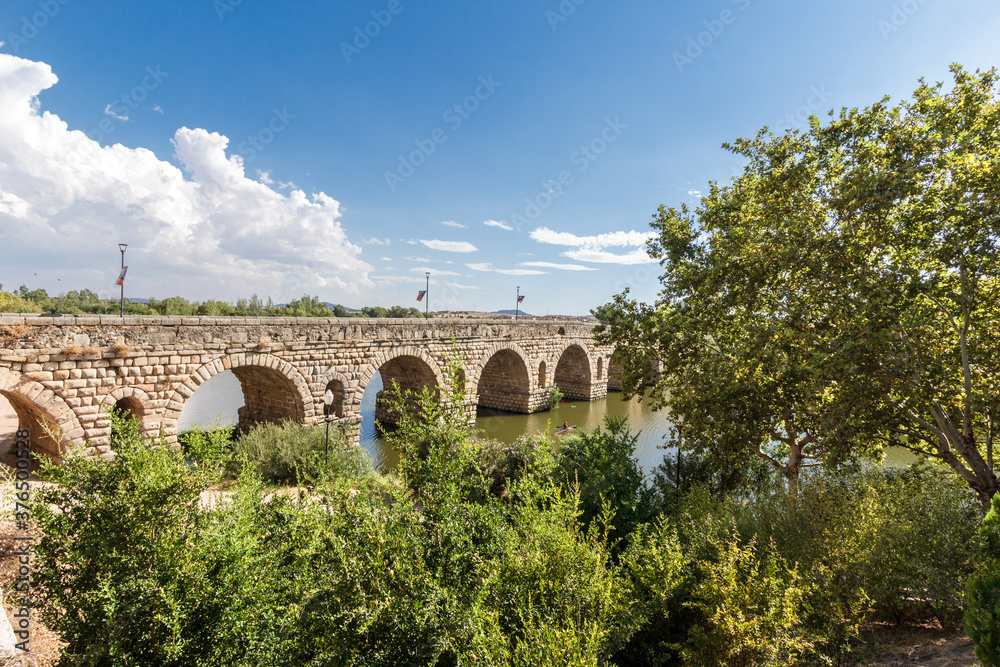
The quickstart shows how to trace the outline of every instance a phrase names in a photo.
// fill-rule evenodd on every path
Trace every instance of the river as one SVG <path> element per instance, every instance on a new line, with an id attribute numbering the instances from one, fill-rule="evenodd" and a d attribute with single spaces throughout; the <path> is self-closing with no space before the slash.
<path id="1" fill-rule="evenodd" d="M 606 416 L 627 415 L 630 429 L 640 434 L 634 454 L 647 476 L 662 462 L 665 455 L 675 455 L 676 451 L 665 438 L 669 437 L 669 420 L 666 412 L 653 412 L 648 401 L 623 401 L 620 393 L 610 393 L 606 399 L 595 401 L 575 401 L 560 403 L 555 410 L 528 415 L 504 413 L 482 414 L 476 419 L 476 426 L 485 436 L 509 443 L 525 433 L 538 433 L 557 430 L 564 422 L 581 429 L 592 430 L 602 425 Z M 244 403 L 239 381 L 229 370 L 214 376 L 203 384 L 186 403 L 178 424 L 178 430 L 183 431 L 195 424 L 210 425 L 214 422 L 224 425 L 235 424 L 238 409 Z M 382 378 L 377 373 L 366 388 L 361 407 L 362 421 L 360 443 L 367 450 L 376 469 L 391 469 L 398 461 L 398 456 L 379 435 L 374 426 L 375 395 L 382 389 Z M 889 448 L 884 462 L 891 465 L 907 465 L 916 459 L 908 450 Z"/>

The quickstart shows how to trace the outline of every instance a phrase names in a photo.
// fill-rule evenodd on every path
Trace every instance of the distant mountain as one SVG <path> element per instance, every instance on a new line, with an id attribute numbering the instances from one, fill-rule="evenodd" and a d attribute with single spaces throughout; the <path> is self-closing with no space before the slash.
<path id="1" fill-rule="evenodd" d="M 523 310 L 516 310 L 510 309 L 508 310 L 504 310 L 492 311 L 496 314 L 515 315 L 515 314 L 527 316 L 532 316 L 531 314 Z"/>

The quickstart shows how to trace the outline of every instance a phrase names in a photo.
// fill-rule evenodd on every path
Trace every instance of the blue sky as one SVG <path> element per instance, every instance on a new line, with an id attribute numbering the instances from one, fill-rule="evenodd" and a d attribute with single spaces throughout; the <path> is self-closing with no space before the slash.
<path id="1" fill-rule="evenodd" d="M 93 2 L 86 0 L 6 0 L 0 7 L 0 279 L 7 290 L 23 283 L 55 292 L 80 287 L 115 295 L 120 242 L 128 242 L 128 295 L 234 299 L 255 292 L 281 302 L 305 293 L 348 306 L 411 304 L 431 271 L 431 309 L 512 309 L 517 285 L 525 295 L 524 309 L 535 314 L 584 314 L 628 285 L 644 300 L 656 298 L 658 265 L 646 263 L 641 245 L 657 205 L 694 204 L 710 180 L 728 181 L 742 165 L 720 145 L 767 125 L 777 130 L 804 125 L 808 114 L 908 97 L 920 79 L 946 81 L 952 61 L 974 70 L 1000 64 L 1000 8 L 994 0 L 913 0 L 652 2 L 579 0 L 474 2 L 201 0 L 184 2 Z"/>

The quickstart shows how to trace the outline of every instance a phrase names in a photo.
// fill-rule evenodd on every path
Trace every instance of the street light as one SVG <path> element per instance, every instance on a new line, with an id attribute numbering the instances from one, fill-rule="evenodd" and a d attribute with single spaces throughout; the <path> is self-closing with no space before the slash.
<path id="1" fill-rule="evenodd" d="M 334 400 L 334 393 L 329 389 L 327 389 L 323 398 L 325 406 L 324 409 L 324 413 L 326 425 L 326 441 L 325 450 L 326 464 L 328 468 L 329 448 L 329 429 L 331 408 Z"/>
<path id="2" fill-rule="evenodd" d="M 118 243 L 121 253 L 121 269 L 117 284 L 121 287 L 120 302 L 120 316 L 124 318 L 124 280 L 127 268 L 124 264 L 124 258 L 125 252 L 128 246 L 124 243 Z"/>
<path id="3" fill-rule="evenodd" d="M 519 305 L 521 301 L 521 298 L 519 292 L 519 286 L 517 286 L 516 306 L 514 319 L 516 322 L 519 312 Z"/>
<path id="4" fill-rule="evenodd" d="M 425 272 L 426 282 L 426 289 L 425 296 L 426 300 L 425 305 L 425 319 L 429 319 L 429 280 L 430 272 Z"/>

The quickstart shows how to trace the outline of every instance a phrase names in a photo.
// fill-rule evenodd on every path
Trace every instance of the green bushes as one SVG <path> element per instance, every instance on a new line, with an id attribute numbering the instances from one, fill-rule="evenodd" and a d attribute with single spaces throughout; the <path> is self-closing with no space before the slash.
<path id="1" fill-rule="evenodd" d="M 373 473 L 357 450 L 330 445 L 331 466 L 322 466 L 323 430 L 286 424 L 261 427 L 236 444 L 228 466 L 238 477 L 233 489 L 204 504 L 198 498 L 218 480 L 219 465 L 188 465 L 185 455 L 210 464 L 226 449 L 218 431 L 186 436 L 186 454 L 144 440 L 140 430 L 112 416 L 116 458 L 108 464 L 70 455 L 62 467 L 45 469 L 54 484 L 40 487 L 32 508 L 40 531 L 34 575 L 43 619 L 67 641 L 64 657 L 69 664 L 136 665 L 473 664 L 496 665 L 714 665 L 844 664 L 862 618 L 907 620 L 950 619 L 962 605 L 962 583 L 975 552 L 978 515 L 970 492 L 929 470 L 894 473 L 841 470 L 806 477 L 795 510 L 789 513 L 782 485 L 762 483 L 749 492 L 727 489 L 714 474 L 691 475 L 709 486 L 675 487 L 660 513 L 631 455 L 634 438 L 620 420 L 566 442 L 558 453 L 545 438 L 523 438 L 511 445 L 474 439 L 460 402 L 427 394 L 422 414 L 405 411 L 397 434 L 404 456 L 399 479 Z M 969 626 L 986 664 L 995 655 L 1000 498 L 982 530 L 989 556 L 969 587 Z M 264 486 L 264 478 L 308 483 L 293 492 L 277 492 Z"/>
<path id="2" fill-rule="evenodd" d="M 976 654 L 986 667 L 997 667 L 1000 663 L 1000 494 L 996 494 L 992 500 L 992 507 L 983 522 L 980 533 L 981 539 L 981 563 L 975 575 L 969 578 L 967 586 L 968 598 L 968 607 L 965 614 L 965 627 L 976 646 Z"/>
<path id="3" fill-rule="evenodd" d="M 210 427 L 197 426 L 178 434 L 177 438 L 186 456 L 194 462 L 209 465 L 223 464 L 232 456 L 234 431 L 233 427 L 221 427 L 216 424 Z"/>
<path id="4" fill-rule="evenodd" d="M 546 410 L 552 410 L 558 407 L 559 403 L 565 396 L 557 386 L 553 385 L 550 390 L 547 396 L 545 406 Z"/>
<path id="5" fill-rule="evenodd" d="M 324 467 L 329 476 L 356 476 L 371 470 L 371 466 L 364 451 L 358 447 L 345 444 L 343 433 L 336 428 L 330 430 L 329 456 L 327 460 L 326 432 L 324 427 L 307 426 L 287 421 L 279 424 L 266 423 L 258 425 L 235 442 L 232 459 L 228 467 L 230 474 L 235 475 L 241 465 L 250 465 L 265 482 L 275 484 L 299 484 L 304 478 L 315 478 Z"/>

